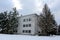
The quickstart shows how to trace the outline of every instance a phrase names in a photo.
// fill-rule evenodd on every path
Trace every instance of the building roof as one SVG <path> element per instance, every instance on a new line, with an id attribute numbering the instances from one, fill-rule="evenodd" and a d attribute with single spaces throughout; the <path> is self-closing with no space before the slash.
<path id="1" fill-rule="evenodd" d="M 22 15 L 17 18 L 21 17 L 24 17 L 34 15 L 38 17 L 40 15 L 34 14 L 30 14 L 26 15 Z"/>

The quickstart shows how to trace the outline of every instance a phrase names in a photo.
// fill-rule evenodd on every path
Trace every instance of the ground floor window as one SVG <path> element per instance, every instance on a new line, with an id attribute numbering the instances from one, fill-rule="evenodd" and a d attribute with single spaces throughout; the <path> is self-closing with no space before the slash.
<path id="1" fill-rule="evenodd" d="M 26 33 L 31 33 L 31 30 L 24 30 L 21 32 Z"/>

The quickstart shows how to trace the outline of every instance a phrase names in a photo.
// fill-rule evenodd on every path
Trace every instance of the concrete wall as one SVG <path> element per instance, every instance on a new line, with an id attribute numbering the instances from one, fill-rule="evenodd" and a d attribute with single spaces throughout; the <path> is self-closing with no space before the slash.
<path id="1" fill-rule="evenodd" d="M 30 14 L 32 15 L 27 15 L 19 17 L 18 19 L 19 23 L 18 26 L 18 34 L 36 34 L 38 31 L 38 27 L 37 22 L 38 16 L 35 14 Z M 24 30 L 31 30 L 31 33 L 25 33 L 21 32 Z M 31 27 L 23 27 L 23 24 L 31 24 Z M 30 17 L 31 21 L 29 21 L 23 22 L 24 19 L 29 19 Z"/>

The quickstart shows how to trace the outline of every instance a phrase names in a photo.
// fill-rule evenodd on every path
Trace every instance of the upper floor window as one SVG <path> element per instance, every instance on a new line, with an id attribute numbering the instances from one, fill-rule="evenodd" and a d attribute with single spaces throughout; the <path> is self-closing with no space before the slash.
<path id="1" fill-rule="evenodd" d="M 26 30 L 23 30 L 23 34 L 25 31 Z"/>
<path id="2" fill-rule="evenodd" d="M 30 21 L 31 21 L 30 17 L 29 20 Z"/>
<path id="3" fill-rule="evenodd" d="M 25 19 L 23 19 L 23 22 L 25 22 Z"/>
<path id="4" fill-rule="evenodd" d="M 28 27 L 28 24 L 26 24 L 26 27 Z"/>
<path id="5" fill-rule="evenodd" d="M 23 24 L 23 27 L 31 27 L 31 24 Z"/>
<path id="6" fill-rule="evenodd" d="M 25 27 L 25 24 L 22 26 Z"/>
<path id="7" fill-rule="evenodd" d="M 32 20 L 29 18 L 25 19 L 23 19 L 23 22 L 27 22 Z"/>
<path id="8" fill-rule="evenodd" d="M 31 24 L 29 24 L 29 27 L 31 27 Z"/>

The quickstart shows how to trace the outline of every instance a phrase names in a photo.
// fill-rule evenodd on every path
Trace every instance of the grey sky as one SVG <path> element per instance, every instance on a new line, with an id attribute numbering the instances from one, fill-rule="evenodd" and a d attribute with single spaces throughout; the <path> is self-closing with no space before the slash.
<path id="1" fill-rule="evenodd" d="M 47 3 L 49 7 L 51 10 L 52 14 L 54 14 L 55 18 L 55 19 L 59 25 L 60 23 L 60 0 L 0 0 L 0 12 L 8 10 L 9 11 L 14 7 L 16 7 L 20 14 L 24 15 L 29 14 L 35 13 L 40 14 L 40 13 L 42 10 L 44 4 Z"/>

